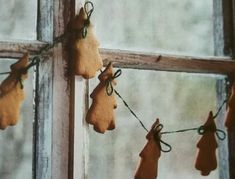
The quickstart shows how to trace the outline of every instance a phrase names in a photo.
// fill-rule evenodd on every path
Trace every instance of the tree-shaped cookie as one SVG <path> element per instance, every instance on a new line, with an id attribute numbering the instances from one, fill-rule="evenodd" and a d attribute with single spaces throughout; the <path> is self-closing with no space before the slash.
<path id="1" fill-rule="evenodd" d="M 147 135 L 146 137 L 148 140 L 148 141 L 144 148 L 141 152 L 140 155 L 141 159 L 139 165 L 135 174 L 135 179 L 156 179 L 157 177 L 158 165 L 158 161 L 160 157 L 161 153 L 160 145 L 160 141 L 157 141 L 154 135 L 156 135 L 155 130 L 156 130 L 155 127 L 159 125 L 159 120 L 158 118 L 154 124 L 153 124 L 151 129 Z M 159 134 L 158 134 L 157 135 L 161 135 Z"/>
<path id="2" fill-rule="evenodd" d="M 93 30 L 92 24 L 87 25 L 87 33 L 85 37 L 83 37 L 82 32 L 83 27 L 84 29 L 84 25 L 87 21 L 87 17 L 88 18 L 84 10 L 84 8 L 81 8 L 78 16 L 76 16 L 73 22 L 72 27 L 78 32 L 73 46 L 75 65 L 75 73 L 76 75 L 80 75 L 87 79 L 94 77 L 97 71 L 102 68 L 103 64 L 101 57 L 98 50 L 99 44 L 94 35 Z"/>
<path id="3" fill-rule="evenodd" d="M 227 111 L 225 121 L 225 126 L 226 126 L 228 130 L 233 130 L 231 129 L 235 127 L 235 83 L 233 83 L 231 90 L 231 94 L 228 101 Z"/>
<path id="4" fill-rule="evenodd" d="M 19 61 L 12 65 L 11 66 L 11 72 L 9 76 L 1 83 L 0 88 L 0 129 L 4 129 L 8 126 L 10 125 L 11 126 L 16 124 L 18 120 L 19 116 L 20 107 L 22 102 L 24 98 L 24 92 L 22 88 L 21 80 L 23 80 L 27 78 L 27 71 L 25 71 L 25 67 L 27 67 L 28 63 L 28 54 L 25 54 Z"/>
<path id="5" fill-rule="evenodd" d="M 217 168 L 216 151 L 216 149 L 218 146 L 217 142 L 215 137 L 216 127 L 213 116 L 212 111 L 211 113 L 210 111 L 209 116 L 203 128 L 203 135 L 199 141 L 197 145 L 198 149 L 199 148 L 196 159 L 195 166 L 196 169 L 201 171 L 201 175 L 205 176 L 209 175 L 209 173 Z"/>
<path id="6" fill-rule="evenodd" d="M 107 85 L 108 83 L 112 83 L 112 85 L 116 85 L 115 81 L 112 79 L 114 74 L 113 72 L 113 68 L 111 63 L 109 63 L 105 70 L 100 74 L 98 78 L 99 78 L 100 82 L 96 88 L 93 91 L 90 96 L 93 100 L 91 105 L 87 113 L 86 120 L 88 123 L 94 125 L 94 130 L 100 133 L 104 133 L 107 130 L 111 130 L 115 128 L 115 117 L 114 110 L 117 106 L 115 96 L 114 94 L 108 95 L 107 90 Z"/>

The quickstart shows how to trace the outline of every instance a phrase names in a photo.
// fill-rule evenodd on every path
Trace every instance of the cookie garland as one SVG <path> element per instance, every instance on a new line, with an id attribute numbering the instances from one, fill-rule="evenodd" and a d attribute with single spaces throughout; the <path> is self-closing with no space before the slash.
<path id="1" fill-rule="evenodd" d="M 109 63 L 106 68 L 98 77 L 100 81 L 100 82 L 97 86 L 93 91 L 90 96 L 93 100 L 91 105 L 87 113 L 86 118 L 87 123 L 88 123 L 94 126 L 94 130 L 97 132 L 101 133 L 105 133 L 106 130 L 111 130 L 115 129 L 115 116 L 114 111 L 117 107 L 115 96 L 113 92 L 113 85 L 116 85 L 116 82 L 114 80 L 114 76 L 112 63 Z M 110 93 L 108 90 L 110 84 L 111 89 Z"/>
<path id="2" fill-rule="evenodd" d="M 28 53 L 26 53 L 20 60 L 10 66 L 11 70 L 10 74 L 9 75 L 0 85 L 0 129 L 4 129 L 10 126 L 16 125 L 18 121 L 19 117 L 21 104 L 24 99 L 24 91 L 22 85 L 22 80 L 25 80 L 27 77 L 27 70 L 25 70 L 28 64 Z"/>
<path id="3" fill-rule="evenodd" d="M 99 44 L 95 38 L 93 33 L 92 26 L 86 21 L 90 19 L 89 18 L 88 13 L 82 7 L 79 14 L 75 19 L 74 24 L 74 29 L 79 30 L 83 29 L 86 23 L 86 36 L 84 39 L 84 31 L 78 37 L 75 41 L 73 48 L 74 49 L 75 67 L 75 74 L 80 75 L 87 79 L 94 77 L 96 73 L 102 66 L 102 60 L 99 54 L 98 48 Z M 13 64 L 11 67 L 12 72 L 6 80 L 2 82 L 0 87 L 1 91 L 1 97 L 7 96 L 7 94 L 17 95 L 13 98 L 18 100 L 16 107 L 18 110 L 16 110 L 16 116 L 15 120 L 0 123 L 0 128 L 3 129 L 10 125 L 15 125 L 18 119 L 19 114 L 19 108 L 24 97 L 24 93 L 18 93 L 19 89 L 23 92 L 21 85 L 21 80 L 26 79 L 27 75 L 27 71 L 24 70 L 28 65 L 25 65 L 18 69 L 21 66 L 18 64 L 25 64 L 20 60 L 19 63 Z M 159 144 L 161 142 L 154 137 L 153 126 L 152 128 L 146 137 L 148 141 L 146 145 L 140 154 L 141 161 L 135 176 L 136 179 L 141 179 L 141 171 L 146 174 L 143 178 L 146 176 L 151 179 L 157 177 L 157 171 L 151 170 L 149 173 L 149 167 L 157 168 L 158 164 L 158 160 L 161 154 Z M 115 85 L 114 76 L 116 76 L 112 73 L 108 73 L 109 64 L 105 71 L 101 73 L 99 77 L 100 83 L 96 88 L 91 95 L 94 104 L 92 108 L 93 108 L 94 112 L 91 108 L 92 113 L 99 114 L 94 111 L 102 112 L 102 108 L 97 107 L 97 101 L 102 101 L 104 96 L 99 94 L 104 94 L 104 85 L 106 88 L 106 93 L 109 97 L 113 97 L 113 89 L 112 85 Z M 110 99 L 112 100 L 105 100 L 106 104 L 106 107 L 111 106 L 110 110 L 107 111 L 109 117 L 104 120 L 97 120 L 93 117 L 89 117 L 89 110 L 87 116 L 87 122 L 94 125 L 94 129 L 98 132 L 103 133 L 107 130 L 111 130 L 115 128 L 115 123 L 114 110 L 117 106 L 115 98 Z M 227 119 L 225 124 L 230 130 L 233 118 L 226 117 Z M 141 166 L 145 166 L 145 162 L 144 158 L 149 158 L 153 156 L 155 163 L 147 162 L 146 168 Z M 235 97 L 234 96 L 234 92 L 231 96 L 231 105 L 229 105 L 230 109 L 228 110 L 234 111 L 233 102 Z M 112 93 L 107 92 L 107 86 L 111 84 L 112 89 Z M 213 166 L 210 170 L 206 170 L 202 169 L 202 174 L 207 174 L 211 170 L 213 170 Z M 199 163 L 201 145 L 198 144 L 198 147 L 200 147 L 198 157 L 196 163 Z M 159 125 L 159 121 L 155 121 L 154 126 Z M 212 118 L 213 114 L 210 113 L 208 120 Z M 7 99 L 6 102 L 12 102 L 11 98 Z M 0 111 L 0 116 L 2 119 L 1 114 L 6 113 Z M 92 59 L 94 61 L 89 61 Z M 22 69 L 24 71 L 22 74 Z M 14 91 L 17 93 L 13 93 Z M 226 116 L 230 116 L 229 114 Z"/>
<path id="4" fill-rule="evenodd" d="M 181 132 L 185 132 L 195 130 L 197 130 L 198 134 L 203 135 L 199 141 L 197 145 L 199 149 L 197 153 L 195 164 L 195 168 L 201 171 L 201 176 L 205 176 L 209 175 L 211 171 L 216 169 L 217 167 L 216 150 L 218 146 L 215 136 L 215 133 L 219 140 L 225 140 L 226 136 L 225 132 L 219 129 L 217 129 L 214 120 L 216 116 L 213 116 L 213 113 L 210 111 L 208 118 L 204 125 L 197 128 L 192 128 L 166 132 L 160 132 L 163 127 L 163 125 L 159 123 L 159 119 L 153 124 L 151 129 L 148 133 L 146 137 L 149 140 L 140 154 L 141 159 L 139 165 L 135 174 L 135 179 L 143 179 L 147 178 L 152 179 L 156 179 L 158 171 L 158 161 L 161 155 L 161 151 L 164 152 L 171 152 L 171 146 L 165 142 L 161 141 L 161 136 L 165 134 L 169 134 Z M 163 150 L 160 143 L 161 143 L 168 147 L 168 150 Z M 157 171 L 153 171 L 154 168 Z"/>

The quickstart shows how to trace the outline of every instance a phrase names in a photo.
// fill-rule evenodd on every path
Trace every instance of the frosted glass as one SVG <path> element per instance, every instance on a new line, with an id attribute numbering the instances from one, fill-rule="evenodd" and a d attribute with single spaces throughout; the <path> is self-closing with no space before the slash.
<path id="1" fill-rule="evenodd" d="M 223 76 L 213 75 L 205 75 L 169 72 L 163 72 L 140 70 L 133 70 L 129 69 L 123 71 L 122 75 L 116 80 L 117 84 L 116 88 L 123 97 L 147 127 L 149 129 L 156 118 L 160 118 L 160 122 L 164 125 L 163 131 L 168 131 L 202 126 L 207 118 L 210 110 L 215 112 L 217 103 L 216 98 L 216 80 L 223 79 Z M 123 178 L 128 179 L 132 179 L 139 161 L 139 153 L 147 142 L 145 138 L 146 132 L 117 97 L 118 105 L 116 112 L 116 129 L 110 132 L 103 134 L 95 133 L 91 125 L 89 128 L 89 150 L 88 173 L 88 179 L 119 179 Z M 171 179 L 175 178 L 196 179 L 203 179 L 199 171 L 194 168 L 195 157 L 197 149 L 196 144 L 201 136 L 195 131 L 192 132 L 164 135 L 162 139 L 173 146 L 173 150 L 169 153 L 162 153 L 161 157 L 159 161 L 158 179 Z M 219 172 L 217 168 L 216 170 L 211 172 L 207 179 L 219 179 Z M 90 94 L 98 83 L 97 79 L 90 82 Z"/>
<path id="2" fill-rule="evenodd" d="M 182 0 L 178 1 L 174 0 L 127 0 L 129 1 L 123 0 L 114 1 L 106 0 L 93 0 L 95 8 L 94 12 L 91 18 L 93 23 L 95 26 L 96 34 L 101 43 L 101 47 L 108 48 L 132 50 L 142 51 L 183 54 L 192 55 L 213 55 L 213 0 Z"/>
<path id="3" fill-rule="evenodd" d="M 33 123 L 34 119 L 33 110 L 33 73 L 34 72 L 30 71 L 29 78 L 24 81 L 25 99 L 21 108 L 21 113 L 20 118 L 16 126 L 12 127 L 8 127 L 8 128 L 4 130 L 0 130 L 0 146 L 1 144 L 0 153 L 0 179 L 28 179 L 32 178 L 32 159 L 33 153 L 32 155 L 33 150 L 32 145 L 33 147 Z M 0 59 L 0 72 L 4 72 L 9 71 L 9 66 L 16 61 L 15 60 L 5 59 Z M 6 75 L 0 75 L 0 82 L 6 78 Z"/>
<path id="4" fill-rule="evenodd" d="M 36 40 L 36 33 L 37 11 L 37 0 L 0 0 L 0 23 L 1 21 L 0 30 L 0 41 L 22 40 Z"/>

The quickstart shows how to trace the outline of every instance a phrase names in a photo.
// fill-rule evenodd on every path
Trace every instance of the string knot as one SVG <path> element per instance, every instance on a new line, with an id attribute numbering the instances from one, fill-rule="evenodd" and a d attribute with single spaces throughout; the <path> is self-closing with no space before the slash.
<path id="1" fill-rule="evenodd" d="M 161 151 L 167 153 L 165 152 L 170 152 L 172 149 L 171 145 L 165 142 L 161 139 L 161 130 L 162 130 L 164 126 L 161 124 L 159 124 L 155 126 L 153 130 L 154 138 L 157 144 L 158 144 Z M 163 149 L 161 144 L 164 144 L 166 148 L 164 149 Z"/>
<path id="2" fill-rule="evenodd" d="M 202 135 L 206 133 L 207 132 L 213 132 L 213 133 L 215 132 L 218 139 L 221 140 L 225 140 L 226 136 L 226 133 L 222 130 L 218 129 L 214 126 L 213 125 L 205 126 L 203 125 L 199 127 L 197 131 L 199 135 Z"/>
<path id="3" fill-rule="evenodd" d="M 82 30 L 82 36 L 84 39 L 87 35 L 87 30 L 90 24 L 90 19 L 92 14 L 94 10 L 94 6 L 92 2 L 91 1 L 87 1 L 84 6 L 84 9 L 87 16 L 87 18 L 84 22 L 84 24 Z"/>
<path id="4" fill-rule="evenodd" d="M 106 92 L 108 96 L 111 96 L 113 94 L 114 90 L 114 88 L 112 82 L 113 80 L 119 77 L 122 73 L 121 69 L 119 69 L 114 73 L 115 74 L 107 79 L 106 88 Z"/>
<path id="5" fill-rule="evenodd" d="M 32 60 L 26 67 L 19 70 L 19 77 L 18 81 L 20 84 L 20 88 L 23 89 L 24 88 L 22 76 L 26 74 L 30 68 L 38 64 L 39 64 L 40 60 L 41 59 L 37 56 L 32 59 Z"/>

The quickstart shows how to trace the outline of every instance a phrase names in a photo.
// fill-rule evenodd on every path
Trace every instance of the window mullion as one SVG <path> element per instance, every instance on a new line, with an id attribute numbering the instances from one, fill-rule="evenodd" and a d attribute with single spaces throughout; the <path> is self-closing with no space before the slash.
<path id="1" fill-rule="evenodd" d="M 193 57 L 168 55 L 154 54 L 142 54 L 135 52 L 124 51 L 116 50 L 109 50 L 101 49 L 102 57 L 105 63 L 112 61 L 116 67 L 128 68 L 143 69 L 153 70 L 182 72 L 203 73 L 228 74 L 235 72 L 235 61 L 232 61 L 230 57 Z"/>
<path id="2" fill-rule="evenodd" d="M 51 54 L 46 57 L 41 57 L 41 63 L 37 67 L 36 71 L 35 102 L 35 111 L 34 134 L 34 155 L 33 166 L 34 174 L 33 179 L 39 179 L 43 178 L 48 179 L 54 178 L 52 176 L 52 130 L 53 108 L 52 104 L 53 98 L 53 59 Z M 53 0 L 38 0 L 37 30 L 37 40 L 41 41 L 42 44 L 46 44 L 42 42 L 52 42 L 53 36 Z"/>
<path id="3" fill-rule="evenodd" d="M 218 0 L 214 0 L 214 39 L 215 55 L 219 55 L 219 56 L 223 55 L 230 56 L 234 57 L 235 52 L 234 45 L 234 10 L 233 6 L 235 1 L 233 0 L 224 1 Z M 226 143 L 220 142 L 221 147 L 219 149 L 220 163 L 220 179 L 235 179 L 235 173 L 234 169 L 235 163 L 235 157 L 231 154 L 234 153 L 235 147 L 234 143 L 235 137 L 234 133 L 228 132 L 228 140 Z M 217 80 L 217 99 L 219 104 L 225 97 L 226 93 L 225 81 L 221 80 Z M 218 127 L 224 129 L 224 124 L 225 108 L 224 108 L 218 119 L 220 120 L 217 123 Z M 225 144 L 228 142 L 228 145 Z"/>
<path id="4" fill-rule="evenodd" d="M 53 87 L 53 103 L 52 136 L 52 174 L 52 178 L 61 179 L 73 179 L 73 143 L 74 107 L 73 103 L 74 101 L 74 78 L 71 74 L 73 73 L 68 74 L 68 69 L 70 69 L 70 56 L 66 48 L 66 44 L 59 44 L 54 48 L 53 55 L 53 79 L 52 83 Z M 54 13 L 53 17 L 54 21 L 53 24 L 54 38 L 64 33 L 70 20 L 75 16 L 75 0 L 53 0 Z"/>
<path id="5" fill-rule="evenodd" d="M 17 42 L 13 41 L 15 42 L 0 42 L 0 57 L 3 58 L 17 58 L 22 57 L 22 53 L 29 52 L 31 56 L 32 55 L 35 54 L 41 48 L 45 45 L 45 43 L 38 41 L 19 41 L 21 42 L 15 41 Z"/>

